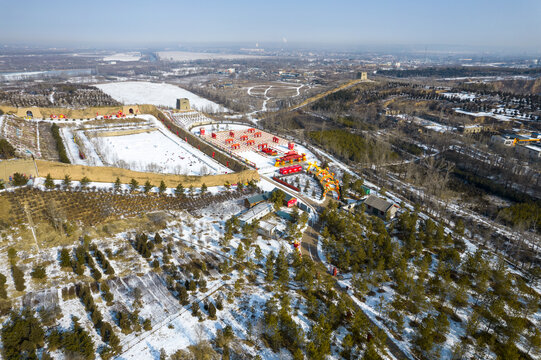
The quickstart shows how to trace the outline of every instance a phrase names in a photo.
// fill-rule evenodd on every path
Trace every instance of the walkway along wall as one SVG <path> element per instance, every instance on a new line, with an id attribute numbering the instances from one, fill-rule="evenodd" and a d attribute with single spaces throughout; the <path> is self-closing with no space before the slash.
<path id="1" fill-rule="evenodd" d="M 115 114 L 121 111 L 125 114 L 130 114 L 130 108 L 133 114 L 143 114 L 139 105 L 118 105 L 120 106 L 96 107 L 91 107 L 79 109 L 36 107 L 23 107 L 19 108 L 8 106 L 0 106 L 0 110 L 7 114 L 13 114 L 19 117 L 26 117 L 27 111 L 31 111 L 34 118 L 40 118 L 49 119 L 50 115 L 54 115 L 58 116 L 62 113 L 66 118 L 73 119 L 84 119 L 95 118 L 97 113 L 99 116 Z"/>
<path id="2" fill-rule="evenodd" d="M 176 125 L 164 114 L 154 106 L 150 105 L 143 105 L 139 107 L 144 114 L 151 114 L 164 123 L 173 134 L 177 135 L 182 139 L 188 139 L 188 143 L 201 151 L 211 158 L 214 152 L 214 159 L 226 167 L 228 163 L 230 169 L 237 172 L 248 169 L 249 168 L 237 160 L 224 154 L 200 139 L 190 132 Z"/>
<path id="3" fill-rule="evenodd" d="M 223 165 L 231 169 L 232 171 L 245 173 L 249 168 L 241 162 L 225 154 L 206 143 L 190 132 L 176 125 L 164 114 L 153 105 L 125 105 L 127 106 L 105 107 L 90 107 L 82 109 L 50 108 L 31 108 L 35 111 L 39 111 L 43 116 L 48 118 L 49 114 L 63 114 L 67 117 L 76 119 L 85 118 L 94 118 L 97 112 L 100 116 L 106 114 L 118 112 L 120 110 L 125 110 L 125 113 L 132 109 L 140 114 L 151 114 L 164 123 L 173 134 L 178 136 L 182 139 L 187 139 L 189 144 L 198 149 L 210 157 L 214 155 L 214 159 Z M 18 108 L 6 106 L 0 106 L 0 109 L 7 113 L 16 114 L 18 113 L 23 114 L 28 108 Z M 243 179 L 243 176 L 239 177 L 235 174 L 225 174 L 232 175 L 232 180 L 225 180 L 219 184 L 215 179 L 215 185 L 222 185 L 226 181 L 233 183 Z M 124 169 L 111 168 L 117 171 L 129 171 Z M 91 177 L 87 175 L 91 180 L 98 181 L 103 181 Z M 102 180 L 106 182 L 114 181 L 116 175 L 113 179 Z M 186 175 L 185 181 L 189 182 L 188 178 L 193 178 Z M 205 181 L 208 187 L 213 185 L 211 185 Z M 71 175 L 74 180 L 76 175 Z M 0 171 L 0 176 L 4 175 Z M 165 176 L 174 176 L 172 175 L 162 175 Z M 251 174 L 250 171 L 245 174 Z M 150 173 L 141 173 L 144 174 L 152 174 Z"/>

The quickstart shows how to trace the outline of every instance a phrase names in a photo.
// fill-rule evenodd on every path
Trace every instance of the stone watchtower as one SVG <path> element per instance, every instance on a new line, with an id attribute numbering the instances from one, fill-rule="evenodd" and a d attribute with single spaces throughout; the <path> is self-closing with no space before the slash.
<path id="1" fill-rule="evenodd" d="M 176 100 L 176 109 L 179 110 L 190 110 L 190 106 L 189 99 L 185 98 L 181 98 Z"/>

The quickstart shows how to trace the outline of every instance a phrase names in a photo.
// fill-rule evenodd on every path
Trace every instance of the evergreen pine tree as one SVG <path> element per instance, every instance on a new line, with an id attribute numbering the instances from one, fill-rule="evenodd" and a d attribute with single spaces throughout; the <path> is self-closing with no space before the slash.
<path id="1" fill-rule="evenodd" d="M 63 186 L 67 189 L 69 189 L 71 185 L 71 178 L 70 176 L 66 174 L 63 180 Z"/>
<path id="2" fill-rule="evenodd" d="M 267 256 L 265 268 L 266 268 L 265 279 L 268 282 L 272 282 L 274 279 L 274 253 L 271 251 Z"/>
<path id="3" fill-rule="evenodd" d="M 17 291 L 24 291 L 26 287 L 25 284 L 24 276 L 24 272 L 16 265 L 12 265 L 12 272 L 14 284 Z"/>
<path id="4" fill-rule="evenodd" d="M 114 183 L 114 192 L 119 192 L 121 188 L 121 182 L 119 178 L 117 177 Z"/>
<path id="5" fill-rule="evenodd" d="M 130 187 L 132 192 L 138 190 L 139 185 L 138 181 L 132 178 L 130 182 Z"/>
<path id="6" fill-rule="evenodd" d="M 216 317 L 216 308 L 212 302 L 209 305 L 209 310 L 208 308 L 209 316 L 212 320 L 213 319 Z"/>
<path id="7" fill-rule="evenodd" d="M 199 313 L 199 309 L 200 311 L 199 305 L 197 301 L 194 301 L 192 304 L 192 314 L 193 316 L 197 316 Z"/>
<path id="8" fill-rule="evenodd" d="M 288 280 L 289 282 L 289 275 L 287 259 L 286 260 L 285 251 L 281 250 L 276 258 L 275 263 L 276 274 L 280 283 L 285 284 Z"/>
<path id="9" fill-rule="evenodd" d="M 184 197 L 184 188 L 182 184 L 180 182 L 175 189 L 175 192 L 176 196 L 181 197 L 181 198 Z"/>
<path id="10" fill-rule="evenodd" d="M 91 182 L 89 178 L 85 176 L 86 177 L 84 177 L 80 180 L 80 184 L 82 188 L 84 188 Z"/>
<path id="11" fill-rule="evenodd" d="M 69 250 L 65 248 L 63 248 L 60 253 L 60 266 L 63 268 L 67 268 L 71 266 L 71 260 L 69 252 Z"/>
<path id="12" fill-rule="evenodd" d="M 46 177 L 44 182 L 44 186 L 48 189 L 54 189 L 55 185 L 53 180 L 49 172 Z"/>
<path id="13" fill-rule="evenodd" d="M 162 179 L 159 186 L 159 190 L 158 188 L 160 194 L 163 194 L 167 189 L 167 187 L 164 181 Z"/>
<path id="14" fill-rule="evenodd" d="M 0 298 L 3 299 L 7 299 L 7 294 L 6 285 L 6 277 L 2 274 L 0 274 Z"/>
<path id="15" fill-rule="evenodd" d="M 245 254 L 244 248 L 242 244 L 242 242 L 240 242 L 236 250 L 235 255 L 235 256 L 237 260 L 242 262 L 244 260 Z"/>
<path id="16" fill-rule="evenodd" d="M 153 187 L 153 185 L 149 182 L 151 181 L 147 180 L 144 185 L 144 188 L 143 189 L 145 194 L 147 194 Z"/>

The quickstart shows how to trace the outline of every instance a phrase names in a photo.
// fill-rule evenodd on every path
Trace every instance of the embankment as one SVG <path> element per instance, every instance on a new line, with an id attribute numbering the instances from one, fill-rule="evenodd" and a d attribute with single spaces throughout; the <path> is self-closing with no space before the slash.
<path id="1" fill-rule="evenodd" d="M 144 184 L 147 180 L 156 186 L 163 180 L 168 187 L 176 187 L 180 182 L 185 187 L 193 186 L 200 187 L 203 183 L 209 186 L 220 186 L 226 183 L 234 184 L 240 182 L 247 182 L 251 180 L 259 181 L 259 175 L 257 171 L 253 170 L 245 170 L 229 174 L 198 176 L 151 173 L 134 171 L 120 168 L 77 165 L 41 160 L 36 160 L 35 163 L 31 160 L 11 160 L 7 161 L 0 161 L 0 178 L 7 182 L 10 176 L 17 172 L 25 174 L 28 176 L 38 176 L 45 177 L 48 173 L 55 179 L 63 179 L 66 175 L 70 176 L 72 180 L 78 181 L 85 177 L 89 178 L 91 181 L 112 183 L 118 177 L 122 183 L 128 184 L 132 179 L 137 180 L 140 184 Z"/>

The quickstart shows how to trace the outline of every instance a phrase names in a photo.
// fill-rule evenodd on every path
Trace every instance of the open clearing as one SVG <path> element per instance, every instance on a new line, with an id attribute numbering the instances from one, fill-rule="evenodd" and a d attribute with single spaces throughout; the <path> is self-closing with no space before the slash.
<path id="1" fill-rule="evenodd" d="M 192 108 L 211 113 L 216 112 L 224 112 L 228 110 L 223 107 L 177 86 L 165 83 L 158 83 L 130 81 L 124 82 L 115 82 L 95 85 L 95 86 L 116 100 L 125 104 L 149 104 L 174 108 L 178 98 L 188 98 Z"/>
<path id="2" fill-rule="evenodd" d="M 146 120 L 146 123 L 119 122 L 115 124 L 108 124 L 108 127 L 79 124 L 75 127 L 71 126 L 62 126 L 61 132 L 70 161 L 74 164 L 94 166 L 112 166 L 137 171 L 184 175 L 209 175 L 224 174 L 231 171 L 173 134 L 151 115 L 140 115 L 139 117 Z M 79 155 L 84 153 L 84 159 Z"/>
<path id="3" fill-rule="evenodd" d="M 107 56 L 102 59 L 105 61 L 139 61 L 141 58 L 141 53 L 139 52 L 126 52 L 124 53 L 117 53 Z"/>
<path id="4" fill-rule="evenodd" d="M 127 168 L 131 170 L 179 174 L 202 175 L 224 173 L 228 170 L 216 162 L 203 160 L 203 153 L 199 158 L 195 153 L 193 148 L 181 140 L 170 137 L 158 130 L 129 135 L 100 137 L 93 138 L 92 142 L 99 151 L 106 164 Z"/>

